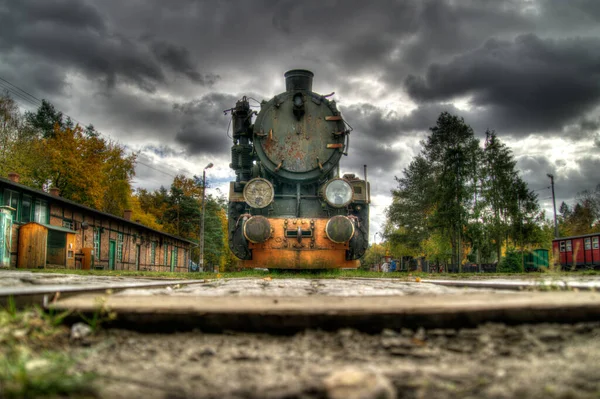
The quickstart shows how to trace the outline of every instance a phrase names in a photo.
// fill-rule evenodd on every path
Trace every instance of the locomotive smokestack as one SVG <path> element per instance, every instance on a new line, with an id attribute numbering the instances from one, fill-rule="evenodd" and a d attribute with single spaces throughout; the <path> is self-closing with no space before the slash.
<path id="1" fill-rule="evenodd" d="M 287 71 L 284 75 L 286 82 L 286 91 L 292 91 L 301 90 L 312 91 L 312 83 L 314 74 L 311 71 L 299 69 Z"/>

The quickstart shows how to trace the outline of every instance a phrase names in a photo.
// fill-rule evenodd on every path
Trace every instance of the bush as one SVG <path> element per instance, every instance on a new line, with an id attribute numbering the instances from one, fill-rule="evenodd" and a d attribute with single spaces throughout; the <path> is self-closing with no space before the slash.
<path id="1" fill-rule="evenodd" d="M 506 250 L 506 255 L 502 259 L 498 265 L 497 270 L 498 273 L 523 273 L 523 268 L 522 255 L 514 248 L 510 248 Z"/>

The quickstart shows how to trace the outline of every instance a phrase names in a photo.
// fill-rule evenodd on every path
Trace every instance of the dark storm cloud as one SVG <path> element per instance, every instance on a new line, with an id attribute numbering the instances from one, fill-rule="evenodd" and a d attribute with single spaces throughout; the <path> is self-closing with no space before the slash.
<path id="1" fill-rule="evenodd" d="M 19 1 L 0 7 L 0 48 L 6 53 L 28 54 L 32 63 L 43 61 L 55 65 L 55 73 L 64 75 L 70 71 L 76 71 L 91 79 L 100 79 L 109 89 L 120 83 L 132 84 L 147 92 L 155 92 L 157 85 L 166 83 L 165 68 L 184 75 L 194 82 L 200 84 L 207 84 L 214 81 L 215 75 L 203 75 L 194 69 L 192 61 L 187 50 L 164 41 L 157 42 L 150 49 L 143 40 L 133 39 L 113 30 L 103 14 L 91 3 L 72 0 L 63 0 L 58 2 L 36 1 Z"/>
<path id="2" fill-rule="evenodd" d="M 204 154 L 223 155 L 229 152 L 232 144 L 231 139 L 228 139 L 226 130 L 230 115 L 225 116 L 223 111 L 232 107 L 238 98 L 232 95 L 217 93 L 210 93 L 199 99 L 186 103 L 174 105 L 174 110 L 178 112 L 181 122 L 180 128 L 175 137 L 175 140 L 186 148 L 187 153 L 192 155 L 199 154 Z"/>
<path id="3" fill-rule="evenodd" d="M 577 170 L 570 170 L 564 174 L 558 173 L 555 174 L 555 186 L 557 201 L 557 205 L 563 201 L 570 201 L 580 192 L 586 189 L 593 190 L 600 182 L 600 159 L 595 157 L 585 156 L 576 161 L 578 168 Z"/>
<path id="4" fill-rule="evenodd" d="M 517 37 L 513 42 L 490 39 L 481 48 L 458 56 L 447 64 L 434 64 L 429 67 L 424 77 L 410 76 L 405 80 L 406 90 L 413 99 L 420 102 L 448 101 L 461 96 L 471 96 L 473 105 L 487 108 L 493 120 L 492 124 L 498 129 L 516 132 L 544 131 L 558 129 L 594 108 L 600 100 L 600 38 L 583 38 L 556 40 L 541 39 L 532 34 Z"/>
<path id="5" fill-rule="evenodd" d="M 571 202 L 575 197 L 577 193 L 587 189 L 593 189 L 596 185 L 600 183 L 600 158 L 589 156 L 583 156 L 575 161 L 576 168 L 565 168 L 566 164 L 565 160 L 559 160 L 552 162 L 545 156 L 541 155 L 531 156 L 526 156 L 518 157 L 517 169 L 521 171 L 523 179 L 529 184 L 529 188 L 537 191 L 541 203 L 549 203 L 551 194 L 550 187 L 550 180 L 547 174 L 553 174 L 555 181 L 555 191 L 557 206 L 558 207 L 562 201 Z"/>
<path id="6" fill-rule="evenodd" d="M 139 142 L 143 140 L 165 142 L 170 143 L 176 131 L 179 121 L 174 111 L 172 102 L 166 100 L 145 95 L 131 93 L 121 88 L 117 88 L 113 90 L 94 95 L 93 101 L 80 104 L 80 118 L 87 123 L 93 123 L 102 132 L 120 140 L 126 139 L 130 141 Z"/>
<path id="7" fill-rule="evenodd" d="M 189 51 L 185 48 L 181 46 L 177 46 L 166 42 L 159 41 L 151 43 L 151 49 L 155 56 L 165 65 L 175 72 L 186 76 L 191 80 L 202 85 L 207 85 L 211 86 L 220 78 L 218 75 L 210 74 L 203 75 L 198 72 L 193 64 Z"/>

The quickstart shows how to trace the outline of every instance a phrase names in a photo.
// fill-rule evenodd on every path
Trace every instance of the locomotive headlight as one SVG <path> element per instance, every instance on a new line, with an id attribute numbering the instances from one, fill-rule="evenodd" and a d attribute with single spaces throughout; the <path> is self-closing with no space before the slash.
<path id="1" fill-rule="evenodd" d="M 351 185 L 347 181 L 337 178 L 339 179 L 333 179 L 326 183 L 324 190 L 324 195 L 326 202 L 330 205 L 334 207 L 340 208 L 348 205 L 352 201 L 353 195 L 353 191 Z"/>
<path id="2" fill-rule="evenodd" d="M 243 195 L 246 202 L 251 208 L 263 208 L 271 204 L 274 198 L 274 190 L 272 184 L 268 180 L 261 178 L 254 178 L 247 183 L 243 191 Z"/>

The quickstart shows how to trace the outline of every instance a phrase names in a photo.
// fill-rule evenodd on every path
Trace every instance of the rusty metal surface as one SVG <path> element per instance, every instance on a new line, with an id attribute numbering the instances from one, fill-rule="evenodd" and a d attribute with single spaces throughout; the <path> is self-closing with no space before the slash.
<path id="1" fill-rule="evenodd" d="M 272 230 L 271 238 L 260 244 L 249 243 L 253 259 L 249 261 L 242 261 L 244 267 L 255 268 L 319 269 L 336 268 L 358 268 L 358 261 L 346 261 L 346 251 L 349 247 L 348 243 L 335 243 L 328 239 L 326 233 L 326 226 L 329 219 L 311 219 L 307 218 L 291 219 L 269 218 Z M 304 235 L 298 234 L 299 230 L 305 232 Z M 293 237 L 289 232 L 296 232 Z"/>
<path id="2" fill-rule="evenodd" d="M 328 148 L 328 144 L 342 144 L 344 136 L 334 136 L 335 132 L 344 131 L 344 124 L 340 117 L 334 116 L 333 112 L 325 102 L 317 104 L 312 101 L 308 100 L 309 94 L 305 94 L 305 115 L 298 121 L 294 115 L 292 100 L 289 93 L 283 93 L 277 97 L 279 102 L 269 102 L 261 111 L 255 125 L 255 144 L 260 160 L 272 171 L 281 164 L 279 172 L 291 172 L 297 174 L 307 173 L 316 170 L 320 170 L 319 163 L 327 168 L 331 168 L 338 162 L 340 154 L 334 149 Z M 334 122 L 327 122 L 326 118 L 332 117 L 340 119 L 329 119 Z"/>

